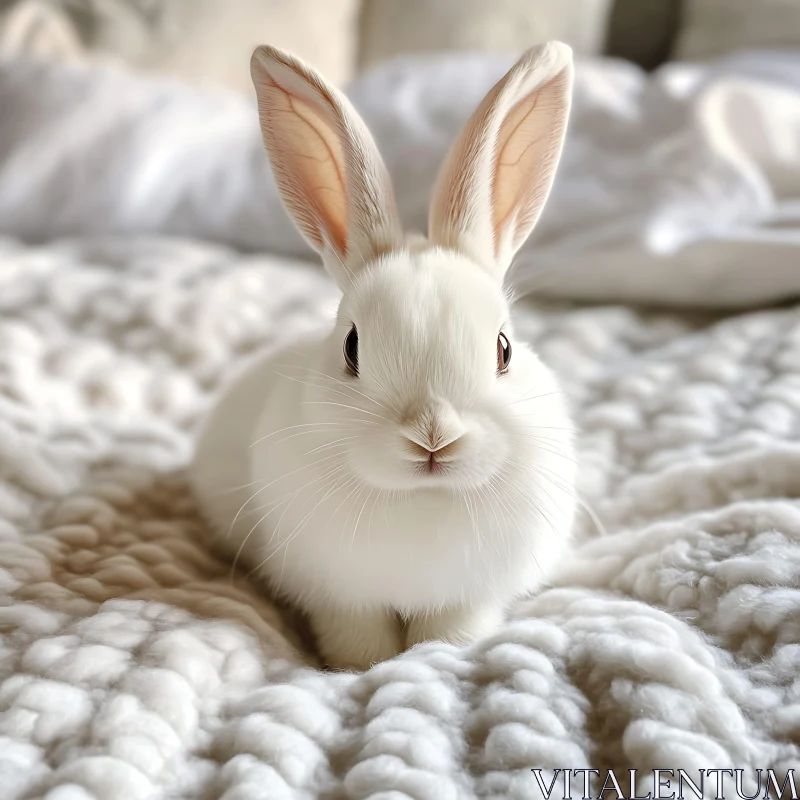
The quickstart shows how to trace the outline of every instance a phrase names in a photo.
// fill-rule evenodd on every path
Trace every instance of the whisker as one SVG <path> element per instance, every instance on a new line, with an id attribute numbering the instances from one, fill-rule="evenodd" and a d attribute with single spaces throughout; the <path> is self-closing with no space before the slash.
<path id="1" fill-rule="evenodd" d="M 518 465 L 525 469 L 532 469 L 536 472 L 542 473 L 546 473 L 551 476 L 550 480 L 554 482 L 559 481 L 558 487 L 563 491 L 572 497 L 576 496 L 576 490 L 573 486 L 564 482 L 560 475 L 541 465 L 535 465 L 512 456 L 505 458 L 506 463 Z"/>
<path id="2" fill-rule="evenodd" d="M 558 430 L 573 434 L 579 434 L 580 432 L 578 429 L 559 426 L 530 425 L 526 424 L 523 429 L 526 430 Z M 534 413 L 530 414 L 515 415 L 518 419 L 527 416 L 536 416 L 537 414 Z"/>
<path id="3" fill-rule="evenodd" d="M 507 494 L 507 499 L 512 503 L 517 512 L 517 516 L 514 521 L 517 531 L 525 545 L 537 568 L 543 576 L 544 571 L 528 541 L 526 533 L 522 528 L 522 517 L 524 516 L 520 507 L 514 498 L 513 493 Z M 551 528 L 553 527 L 550 521 Z"/>
<path id="4" fill-rule="evenodd" d="M 248 540 L 255 530 L 288 498 L 288 502 L 278 522 L 278 526 L 297 495 L 317 480 L 324 480 L 327 475 L 330 475 L 341 469 L 341 465 L 336 465 L 324 476 L 320 477 L 316 476 L 309 481 L 303 486 L 255 509 L 248 513 L 257 513 L 257 511 L 272 506 L 252 527 L 242 541 L 238 549 L 232 564 L 231 571 L 231 579 L 241 554 Z M 274 536 L 274 529 L 270 542 Z"/>
<path id="5" fill-rule="evenodd" d="M 506 406 L 512 406 L 518 404 L 522 402 L 532 402 L 535 400 L 551 396 L 565 393 L 561 390 L 557 390 L 537 395 L 530 397 L 527 394 L 520 398 L 516 400 L 506 404 Z"/>
<path id="6" fill-rule="evenodd" d="M 330 466 L 320 474 L 314 476 L 301 487 L 292 490 L 268 502 L 253 508 L 246 512 L 248 514 L 256 513 L 272 506 L 276 508 L 288 498 L 298 494 L 316 482 L 324 480 L 342 469 L 342 464 L 334 462 L 332 467 Z"/>
<path id="7" fill-rule="evenodd" d="M 571 494 L 575 500 L 587 513 L 601 536 L 608 536 L 607 532 L 599 516 L 585 499 L 583 499 L 574 487 L 569 488 L 557 474 L 546 468 L 538 464 L 535 469 L 540 472 L 544 472 L 548 474 L 551 482 L 566 493 Z"/>
<path id="8" fill-rule="evenodd" d="M 567 484 L 558 475 L 547 468 L 540 465 L 533 465 L 533 469 L 557 488 L 574 499 L 587 514 L 601 536 L 607 536 L 608 533 L 600 517 L 587 500 L 581 496 L 579 492 L 574 487 Z M 510 459 L 506 459 L 509 463 L 513 462 L 525 466 L 532 466 L 518 460 Z M 536 509 L 530 498 L 522 497 Z M 543 486 L 541 487 L 552 501 L 555 502 Z"/>
<path id="9" fill-rule="evenodd" d="M 310 422 L 285 427 L 272 432 L 250 444 L 249 447 L 252 447 L 261 442 L 283 432 L 297 428 L 322 425 L 339 425 L 339 422 Z"/>
<path id="10" fill-rule="evenodd" d="M 359 522 L 372 493 L 364 483 L 361 493 L 360 491 L 353 503 L 355 503 L 364 491 L 367 491 L 367 495 L 357 516 L 351 537 L 350 546 L 350 552 L 352 553 L 353 545 L 354 547 Z"/>
<path id="11" fill-rule="evenodd" d="M 359 438 L 363 438 L 363 434 L 356 434 L 338 439 L 330 443 L 318 447 L 306 452 L 304 455 L 310 455 L 317 452 L 332 448 L 336 445 L 347 441 L 351 441 Z"/>
<path id="12" fill-rule="evenodd" d="M 378 386 L 384 393 L 387 397 L 391 397 L 391 393 L 387 391 L 384 385 L 372 374 L 371 378 Z M 393 406 L 391 410 L 397 413 L 397 408 Z"/>
<path id="13" fill-rule="evenodd" d="M 300 431 L 272 442 L 269 449 L 277 446 L 299 436 L 312 435 L 323 435 L 331 432 L 328 430 L 323 430 L 311 429 L 313 430 Z M 354 429 L 343 425 L 339 428 L 349 430 Z"/>
<path id="14" fill-rule="evenodd" d="M 317 503 L 306 515 L 284 541 L 279 545 L 277 549 L 284 548 L 284 557 L 282 563 L 280 577 L 280 581 L 282 581 L 286 560 L 286 556 L 288 552 L 289 546 L 294 539 L 301 535 L 307 524 L 321 504 L 332 494 L 337 490 L 337 484 L 334 484 Z M 268 558 L 275 554 L 273 552 Z"/>
<path id="15" fill-rule="evenodd" d="M 277 375 L 286 379 L 311 388 L 319 389 L 325 392 L 329 392 L 335 395 L 343 397 L 346 399 L 350 396 L 337 389 L 324 386 L 317 383 L 311 383 L 282 373 L 277 371 L 273 371 L 273 374 Z"/>
<path id="16" fill-rule="evenodd" d="M 578 465 L 578 461 L 569 455 L 562 452 L 540 444 L 536 444 L 536 449 L 539 451 L 550 454 L 563 459 L 572 463 Z M 536 436 L 528 436 L 524 437 L 532 439 L 536 442 L 540 441 Z"/>
<path id="17" fill-rule="evenodd" d="M 214 493 L 214 496 L 220 496 L 234 493 L 243 489 L 248 488 L 257 484 L 261 482 L 259 480 L 255 480 L 247 483 L 236 486 L 226 488 Z"/>
<path id="18" fill-rule="evenodd" d="M 371 543 L 372 519 L 377 504 L 383 493 L 381 489 L 377 489 L 374 493 L 375 498 L 373 502 L 367 522 L 367 541 L 369 545 Z"/>
<path id="19" fill-rule="evenodd" d="M 337 484 L 334 485 L 317 504 L 301 521 L 285 539 L 262 561 L 247 573 L 248 576 L 261 569 L 275 554 L 279 552 L 281 548 L 288 547 L 296 536 L 302 531 L 302 526 L 298 532 L 297 528 L 302 525 L 310 519 L 317 507 L 332 493 L 338 490 Z"/>
<path id="20" fill-rule="evenodd" d="M 347 500 L 363 487 L 363 484 L 354 476 L 352 480 L 356 484 L 340 503 L 330 516 L 330 519 L 334 519 L 336 514 L 341 508 Z M 345 525 L 342 525 L 339 542 L 339 547 L 341 548 L 342 539 Z"/>
<path id="21" fill-rule="evenodd" d="M 231 524 L 226 537 L 230 536 L 234 526 L 245 506 L 249 504 L 255 497 L 270 486 L 298 472 L 306 469 L 310 469 L 319 464 L 340 456 L 337 454 L 333 454 L 319 459 L 311 464 L 304 464 L 297 468 L 281 475 L 264 485 L 259 489 L 240 507 Z"/>
<path id="22" fill-rule="evenodd" d="M 378 414 L 353 406 L 331 401 L 303 401 L 302 404 L 323 404 L 343 407 L 378 418 L 382 421 L 385 421 L 385 418 Z"/>
<path id="23" fill-rule="evenodd" d="M 374 403 L 385 410 L 391 413 L 393 411 L 382 403 L 363 392 L 360 391 L 346 382 L 342 380 L 323 372 L 306 367 L 305 366 L 306 371 L 313 372 L 326 379 L 334 381 L 349 390 L 357 394 Z"/>

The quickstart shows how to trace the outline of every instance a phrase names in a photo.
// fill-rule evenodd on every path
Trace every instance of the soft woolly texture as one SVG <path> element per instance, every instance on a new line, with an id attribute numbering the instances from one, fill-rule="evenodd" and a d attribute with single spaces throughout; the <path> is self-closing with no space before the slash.
<path id="1" fill-rule="evenodd" d="M 516 606 L 508 623 L 492 637 L 464 650 L 431 642 L 364 674 L 322 673 L 263 593 L 210 553 L 183 477 L 196 422 L 224 373 L 257 347 L 285 345 L 314 328 L 337 295 L 317 266 L 236 256 L 224 248 L 179 241 L 64 242 L 33 250 L 4 239 L 0 244 L 0 778 L 4 800 L 133 800 L 160 797 L 237 800 L 292 798 L 539 798 L 532 767 L 552 768 L 770 768 L 783 771 L 800 764 L 800 401 L 800 306 L 719 319 L 637 312 L 616 307 L 576 310 L 519 305 L 515 326 L 561 374 L 581 428 L 582 494 L 602 519 L 605 536 L 586 518 L 579 532 L 581 544 L 548 590 Z"/>

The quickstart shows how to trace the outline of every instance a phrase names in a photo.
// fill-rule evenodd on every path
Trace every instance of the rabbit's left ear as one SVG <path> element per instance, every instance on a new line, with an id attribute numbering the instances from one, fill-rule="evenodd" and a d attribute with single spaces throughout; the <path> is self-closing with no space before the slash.
<path id="1" fill-rule="evenodd" d="M 563 146 L 570 106 L 573 73 L 571 48 L 559 42 L 551 42 L 527 51 L 501 81 L 494 86 L 470 119 L 447 155 L 434 189 L 429 219 L 429 237 L 433 243 L 462 251 L 501 281 L 515 253 L 531 232 L 549 195 Z"/>
<path id="2" fill-rule="evenodd" d="M 256 49 L 251 60 L 251 72 L 257 95 L 262 134 L 277 185 L 285 206 L 310 245 L 320 252 L 329 271 L 343 287 L 352 282 L 352 276 L 373 259 L 403 244 L 403 236 L 389 176 L 372 138 L 362 120 L 346 98 L 315 71 L 292 56 L 273 47 L 263 46 Z"/>

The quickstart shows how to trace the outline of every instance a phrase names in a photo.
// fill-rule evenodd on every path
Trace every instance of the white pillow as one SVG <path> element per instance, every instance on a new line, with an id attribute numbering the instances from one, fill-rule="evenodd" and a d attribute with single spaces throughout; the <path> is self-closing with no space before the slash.
<path id="1" fill-rule="evenodd" d="M 684 0 L 683 25 L 676 47 L 675 57 L 682 60 L 700 60 L 744 50 L 781 49 L 800 50 L 800 0 Z"/>
<path id="2" fill-rule="evenodd" d="M 74 65 L 17 58 L 0 58 L 0 211 L 0 231 L 38 242 L 62 235 L 105 234 L 170 234 L 207 238 L 246 248 L 306 253 L 301 240 L 283 210 L 273 184 L 258 125 L 255 102 L 238 93 L 197 87 L 162 78 L 148 78 L 116 67 L 84 64 Z"/>

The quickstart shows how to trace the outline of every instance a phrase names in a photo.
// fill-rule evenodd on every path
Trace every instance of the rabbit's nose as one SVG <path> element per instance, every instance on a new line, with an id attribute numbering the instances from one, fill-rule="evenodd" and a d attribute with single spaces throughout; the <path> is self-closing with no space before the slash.
<path id="1" fill-rule="evenodd" d="M 457 444 L 461 436 L 443 442 L 431 443 L 430 439 L 424 440 L 420 437 L 418 437 L 412 432 L 406 432 L 405 437 L 408 441 L 418 460 L 427 460 L 433 456 L 438 460 L 445 460 L 451 456 L 457 448 Z"/>
<path id="2" fill-rule="evenodd" d="M 452 451 L 456 442 L 463 436 L 466 430 L 457 412 L 447 402 L 435 400 L 427 403 L 420 407 L 411 410 L 406 416 L 403 434 L 414 445 L 425 451 L 425 457 L 432 454 L 443 457 L 446 449 Z"/>

